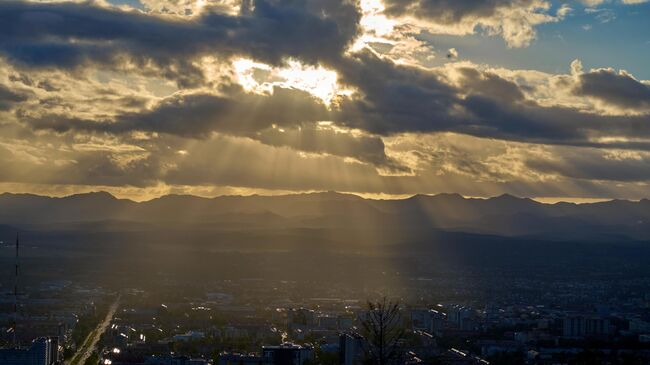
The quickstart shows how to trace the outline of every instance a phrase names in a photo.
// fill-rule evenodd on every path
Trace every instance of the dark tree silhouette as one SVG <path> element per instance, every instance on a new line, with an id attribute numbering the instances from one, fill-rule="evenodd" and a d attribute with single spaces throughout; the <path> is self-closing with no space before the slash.
<path id="1" fill-rule="evenodd" d="M 388 301 L 385 297 L 381 300 L 376 302 L 367 301 L 368 310 L 364 318 L 361 322 L 363 333 L 367 343 L 366 354 L 368 362 L 372 364 L 387 365 L 393 360 L 399 359 L 401 355 L 399 344 L 400 340 L 404 337 L 404 331 L 402 327 L 400 310 L 399 309 L 399 302 Z"/>

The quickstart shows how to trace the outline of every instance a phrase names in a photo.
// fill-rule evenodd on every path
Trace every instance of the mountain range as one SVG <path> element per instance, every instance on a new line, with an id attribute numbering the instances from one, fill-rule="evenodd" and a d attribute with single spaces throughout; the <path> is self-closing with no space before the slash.
<path id="1" fill-rule="evenodd" d="M 367 199 L 354 195 L 331 192 L 270 196 L 226 196 L 211 198 L 183 195 L 169 195 L 143 202 L 119 199 L 106 192 L 94 192 L 58 198 L 26 194 L 0 194 L 0 223 L 8 227 L 37 230 L 131 231 L 179 227 L 201 230 L 284 228 L 368 230 L 408 232 L 445 231 L 500 236 L 558 240 L 650 240 L 650 201 L 645 199 L 637 202 L 620 200 L 582 204 L 564 203 L 546 204 L 530 199 L 506 195 L 486 199 L 466 198 L 458 194 L 420 195 L 398 200 L 381 200 Z"/>

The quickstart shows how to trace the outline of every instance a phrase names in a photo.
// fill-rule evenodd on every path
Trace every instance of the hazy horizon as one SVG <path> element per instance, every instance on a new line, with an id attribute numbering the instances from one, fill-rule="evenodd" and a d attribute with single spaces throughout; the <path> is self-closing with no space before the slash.
<path id="1" fill-rule="evenodd" d="M 534 197 L 518 196 L 507 193 L 491 196 L 465 196 L 457 193 L 449 192 L 443 192 L 431 194 L 396 195 L 378 194 L 367 194 L 351 192 L 337 191 L 301 191 L 289 192 L 285 191 L 259 192 L 242 193 L 238 194 L 234 193 L 215 195 L 196 195 L 188 193 L 170 191 L 151 197 L 133 196 L 128 194 L 124 195 L 117 193 L 113 193 L 108 189 L 104 190 L 100 189 L 96 190 L 91 189 L 77 192 L 65 192 L 53 195 L 30 191 L 6 191 L 0 192 L 0 194 L 27 195 L 56 198 L 63 198 L 78 195 L 101 193 L 107 193 L 118 199 L 124 199 L 136 202 L 146 202 L 168 196 L 188 196 L 209 199 L 224 197 L 250 197 L 257 196 L 266 197 L 333 193 L 345 195 L 351 195 L 370 200 L 405 200 L 419 195 L 434 197 L 440 195 L 458 195 L 466 199 L 491 199 L 506 195 L 522 199 L 530 199 L 543 204 L 569 203 L 578 204 L 587 204 L 611 201 L 616 200 L 624 200 L 634 202 L 648 199 L 649 198 L 633 199 L 601 198 L 561 197 Z"/>

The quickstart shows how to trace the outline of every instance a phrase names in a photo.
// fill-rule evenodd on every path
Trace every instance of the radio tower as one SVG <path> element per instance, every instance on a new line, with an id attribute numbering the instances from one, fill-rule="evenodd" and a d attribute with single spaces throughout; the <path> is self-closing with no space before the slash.
<path id="1" fill-rule="evenodd" d="M 18 348 L 17 335 L 18 308 L 18 290 L 19 268 L 19 233 L 16 234 L 15 255 L 15 275 L 13 297 L 14 295 L 14 310 L 13 333 L 13 344 L 14 348 Z"/>

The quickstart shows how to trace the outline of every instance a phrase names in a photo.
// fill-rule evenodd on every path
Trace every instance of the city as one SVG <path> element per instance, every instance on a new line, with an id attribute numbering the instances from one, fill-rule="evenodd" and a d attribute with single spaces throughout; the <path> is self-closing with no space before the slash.
<path id="1" fill-rule="evenodd" d="M 120 290 L 75 284 L 71 281 L 43 282 L 20 299 L 21 309 L 17 329 L 23 350 L 0 350 L 0 362 L 25 355 L 38 362 L 14 361 L 23 364 L 97 364 L 364 364 L 369 343 L 364 337 L 363 323 L 368 300 L 383 300 L 373 288 L 352 289 L 336 283 L 254 279 L 227 280 L 189 284 L 162 277 L 156 289 L 124 288 Z M 646 289 L 650 279 L 606 278 L 588 281 L 550 281 L 542 279 L 505 278 L 472 283 L 470 278 L 457 280 L 440 278 L 409 278 L 403 287 L 384 290 L 386 295 L 399 303 L 399 329 L 403 331 L 397 344 L 399 356 L 391 361 L 397 364 L 545 364 L 646 363 L 650 358 L 650 295 Z M 4 314 L 3 343 L 12 343 L 11 310 Z M 13 304 L 9 297 L 3 301 L 5 309 Z M 98 342 L 88 347 L 87 338 L 95 338 Z M 482 291 L 490 296 L 472 297 Z"/>

